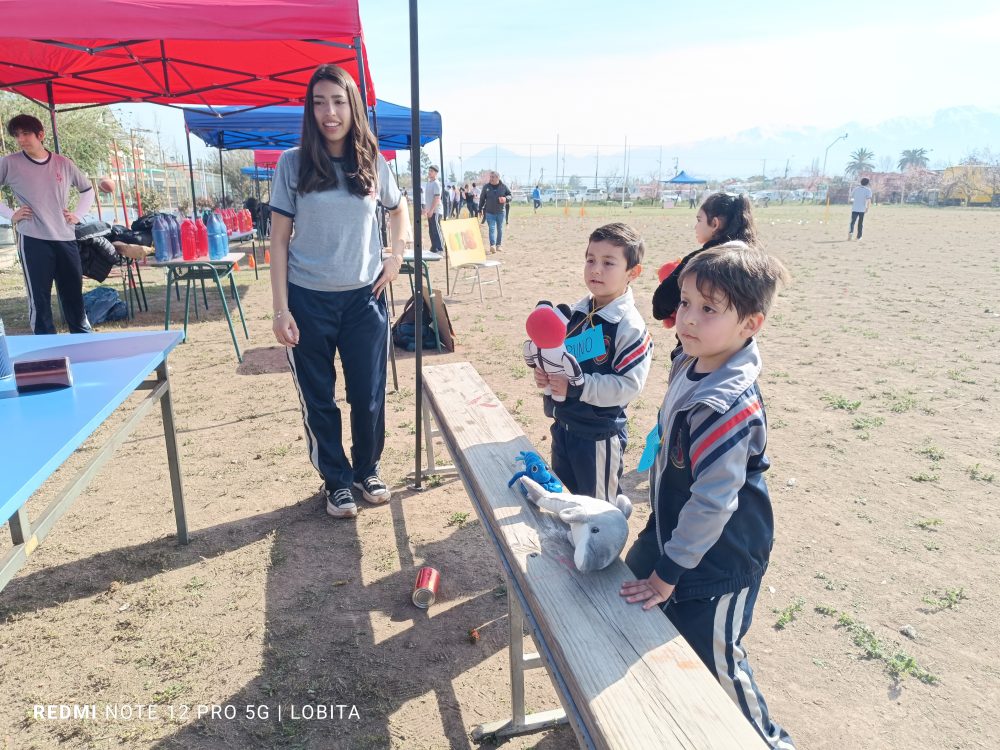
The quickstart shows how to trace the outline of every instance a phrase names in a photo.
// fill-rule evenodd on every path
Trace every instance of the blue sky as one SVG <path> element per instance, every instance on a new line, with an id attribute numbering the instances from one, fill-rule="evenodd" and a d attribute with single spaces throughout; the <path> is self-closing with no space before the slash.
<path id="1" fill-rule="evenodd" d="M 621 146 L 689 143 L 757 128 L 831 127 L 850 121 L 872 124 L 898 116 L 921 115 L 958 104 L 1000 109 L 1000 89 L 992 82 L 1000 33 L 1000 5 L 987 2 L 940 3 L 923 0 L 844 3 L 774 1 L 685 3 L 630 0 L 601 3 L 560 0 L 508 0 L 494 5 L 437 0 L 420 2 L 421 108 L 442 112 L 446 162 L 495 142 L 516 150 L 554 148 L 555 140 L 584 149 L 596 144 Z M 406 105 L 410 100 L 408 3 L 403 0 L 361 0 L 361 10 L 375 87 L 380 98 Z M 166 142 L 183 143 L 178 114 L 156 107 L 129 108 L 140 125 L 153 128 L 154 112 Z"/>

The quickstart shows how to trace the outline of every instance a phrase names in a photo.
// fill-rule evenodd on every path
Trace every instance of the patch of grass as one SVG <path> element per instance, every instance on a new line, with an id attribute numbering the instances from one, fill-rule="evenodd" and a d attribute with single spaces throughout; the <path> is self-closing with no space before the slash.
<path id="1" fill-rule="evenodd" d="M 168 704 L 187 691 L 187 685 L 177 683 L 166 687 L 162 690 L 154 692 L 152 702 L 158 704 Z"/>
<path id="2" fill-rule="evenodd" d="M 969 384 L 976 384 L 976 380 L 966 375 L 966 368 L 958 369 L 949 369 L 946 374 L 948 378 L 960 383 Z"/>
<path id="3" fill-rule="evenodd" d="M 426 483 L 428 488 L 435 488 L 441 486 L 444 482 L 444 476 L 440 474 L 433 474 L 425 476 Z"/>
<path id="4" fill-rule="evenodd" d="M 866 658 L 882 662 L 886 670 L 895 681 L 900 681 L 905 675 L 910 675 L 927 684 L 934 684 L 938 682 L 938 678 L 917 663 L 915 659 L 898 648 L 898 643 L 891 646 L 878 638 L 873 629 L 862 623 L 856 621 L 849 615 L 845 613 L 838 618 L 837 627 L 843 627 L 851 636 L 852 642 L 861 649 Z"/>
<path id="5" fill-rule="evenodd" d="M 910 476 L 910 479 L 916 482 L 937 482 L 939 479 L 939 475 L 925 472 L 921 472 Z"/>
<path id="6" fill-rule="evenodd" d="M 184 588 L 188 591 L 194 592 L 203 588 L 207 585 L 208 581 L 205 579 L 194 576 L 189 582 L 185 584 Z"/>
<path id="7" fill-rule="evenodd" d="M 834 409 L 852 412 L 856 411 L 861 406 L 861 401 L 852 401 L 842 396 L 837 396 L 830 394 L 825 394 L 821 399 Z"/>
<path id="8" fill-rule="evenodd" d="M 966 471 L 970 478 L 975 481 L 982 481 L 992 483 L 995 477 L 994 473 L 990 472 L 989 473 L 981 471 L 979 462 L 973 466 L 966 468 Z"/>
<path id="9" fill-rule="evenodd" d="M 909 393 L 898 393 L 891 391 L 884 391 L 883 394 L 889 402 L 889 408 L 892 413 L 904 413 L 916 407 L 917 402 L 914 396 Z"/>
<path id="10" fill-rule="evenodd" d="M 803 598 L 799 597 L 782 610 L 775 610 L 779 615 L 774 627 L 779 630 L 784 629 L 789 624 L 796 619 L 796 614 L 802 610 L 805 603 Z"/>
<path id="11" fill-rule="evenodd" d="M 933 607 L 935 611 L 940 611 L 957 608 L 961 601 L 968 599 L 968 597 L 964 592 L 964 588 L 946 589 L 943 596 L 939 596 L 937 591 L 933 591 L 933 596 L 926 596 L 922 598 L 923 602 Z"/>
<path id="12" fill-rule="evenodd" d="M 915 525 L 923 530 L 930 531 L 934 530 L 943 523 L 943 520 L 939 518 L 929 518 L 916 521 Z"/>
<path id="13" fill-rule="evenodd" d="M 455 512 L 450 515 L 446 526 L 457 526 L 460 528 L 467 522 L 470 514 L 467 512 Z"/>
<path id="14" fill-rule="evenodd" d="M 815 578 L 824 582 L 824 588 L 831 591 L 838 590 L 845 590 L 848 586 L 845 584 L 836 582 L 824 573 L 820 572 L 815 574 Z M 870 517 L 865 516 L 863 519 L 871 521 Z M 858 517 L 862 517 L 861 513 Z"/>
<path id="15" fill-rule="evenodd" d="M 529 371 L 526 365 L 523 361 L 514 361 L 509 368 L 510 375 L 516 379 L 521 379 L 527 376 Z"/>
<path id="16" fill-rule="evenodd" d="M 944 451 L 929 443 L 916 450 L 917 454 L 927 457 L 936 462 L 944 459 L 945 456 Z"/>
<path id="17" fill-rule="evenodd" d="M 814 611 L 822 615 L 829 617 L 833 617 L 837 615 L 837 610 L 831 606 L 825 605 L 818 605 L 814 607 Z"/>
<path id="18" fill-rule="evenodd" d="M 856 430 L 868 430 L 885 425 L 885 419 L 882 417 L 874 416 L 870 417 L 866 416 L 857 416 L 852 423 L 852 428 Z"/>

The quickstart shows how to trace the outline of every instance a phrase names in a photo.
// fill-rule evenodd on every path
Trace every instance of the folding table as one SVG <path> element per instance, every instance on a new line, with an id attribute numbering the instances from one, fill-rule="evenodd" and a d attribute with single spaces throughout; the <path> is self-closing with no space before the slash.
<path id="1" fill-rule="evenodd" d="M 186 283 L 184 324 L 184 332 L 186 340 L 189 320 L 191 286 L 194 281 L 203 280 L 213 280 L 218 291 L 238 360 L 243 361 L 221 279 L 229 278 L 233 297 L 239 311 L 245 336 L 250 339 L 234 275 L 234 266 L 245 257 L 245 253 L 231 252 L 222 258 L 215 260 L 204 257 L 193 260 L 175 260 L 151 263 L 151 265 L 164 268 L 167 273 L 165 315 L 165 331 L 170 329 L 171 287 L 183 281 Z"/>
<path id="2" fill-rule="evenodd" d="M 143 417 L 160 401 L 178 541 L 184 545 L 189 541 L 166 355 L 183 340 L 181 332 L 126 332 L 102 334 L 78 334 L 7 336 L 12 361 L 68 357 L 74 382 L 72 387 L 46 391 L 17 393 L 13 378 L 0 380 L 0 499 L 0 517 L 9 524 L 14 545 L 0 560 L 0 591 L 7 584 L 87 486 L 95 474 L 129 436 Z M 24 506 L 31 496 L 104 421 L 136 391 L 149 391 L 122 425 L 104 440 L 94 456 L 31 524 Z"/>

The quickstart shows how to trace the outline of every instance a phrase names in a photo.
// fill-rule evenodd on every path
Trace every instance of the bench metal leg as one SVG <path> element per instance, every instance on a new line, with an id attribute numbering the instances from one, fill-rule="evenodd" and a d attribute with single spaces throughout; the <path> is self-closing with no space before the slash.
<path id="1" fill-rule="evenodd" d="M 472 739 L 477 742 L 490 737 L 498 739 L 541 731 L 569 722 L 564 710 L 558 709 L 530 714 L 525 714 L 524 695 L 524 674 L 527 670 L 545 667 L 538 653 L 523 653 L 523 639 L 524 615 L 517 596 L 512 590 L 508 580 L 509 657 L 510 663 L 512 716 L 510 720 L 501 720 L 480 725 L 472 730 Z"/>
<path id="2" fill-rule="evenodd" d="M 434 427 L 432 415 L 425 398 L 422 407 L 423 433 L 425 443 L 426 467 L 421 470 L 421 475 L 426 476 L 434 474 L 441 476 L 458 476 L 458 468 L 453 464 L 438 466 L 435 459 L 433 441 L 433 437 L 439 437 L 442 433 Z M 407 476 L 411 478 L 415 477 L 415 472 L 410 472 Z"/>

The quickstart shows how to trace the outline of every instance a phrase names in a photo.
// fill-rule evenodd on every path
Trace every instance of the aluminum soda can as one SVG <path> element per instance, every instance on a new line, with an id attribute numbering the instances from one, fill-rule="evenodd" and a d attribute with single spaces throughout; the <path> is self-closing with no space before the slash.
<path id="1" fill-rule="evenodd" d="M 439 571 L 429 565 L 421 568 L 418 572 L 412 595 L 412 600 L 415 605 L 420 608 L 425 609 L 435 602 L 440 580 L 440 576 Z"/>

